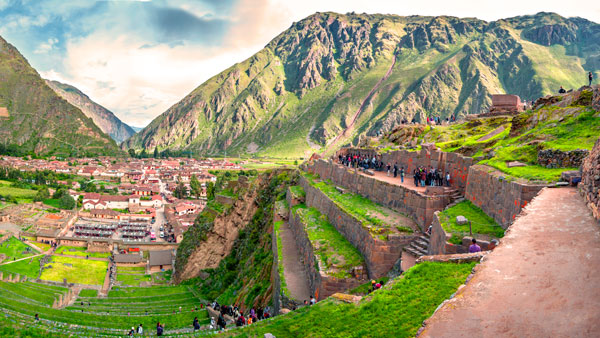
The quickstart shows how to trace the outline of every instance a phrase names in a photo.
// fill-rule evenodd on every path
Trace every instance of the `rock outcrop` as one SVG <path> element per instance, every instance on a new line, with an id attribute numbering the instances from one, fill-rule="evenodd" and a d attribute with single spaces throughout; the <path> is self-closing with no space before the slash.
<path id="1" fill-rule="evenodd" d="M 600 220 L 600 137 L 588 157 L 583 161 L 582 170 L 582 180 L 578 187 L 580 191 L 596 219 Z"/>

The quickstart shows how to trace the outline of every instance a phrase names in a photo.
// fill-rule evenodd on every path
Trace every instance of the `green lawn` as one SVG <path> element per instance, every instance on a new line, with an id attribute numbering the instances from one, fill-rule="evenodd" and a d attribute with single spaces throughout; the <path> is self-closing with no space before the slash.
<path id="1" fill-rule="evenodd" d="M 117 276 L 117 281 L 122 283 L 123 285 L 134 286 L 139 286 L 141 282 L 149 282 L 152 280 L 151 275 L 137 274 L 124 274 L 118 273 Z"/>
<path id="2" fill-rule="evenodd" d="M 37 278 L 39 273 L 40 267 L 40 261 L 43 256 L 42 255 L 33 257 L 31 259 L 27 259 L 6 264 L 0 265 L 0 271 L 7 273 L 17 273 L 28 277 L 33 279 Z"/>
<path id="3" fill-rule="evenodd" d="M 52 207 L 57 209 L 61 209 L 59 199 L 55 199 L 49 198 L 51 199 L 44 199 L 43 202 L 45 204 Z"/>
<path id="4" fill-rule="evenodd" d="M 473 234 L 476 238 L 480 235 L 486 235 L 493 238 L 501 238 L 504 234 L 504 229 L 497 224 L 497 222 L 468 200 L 465 200 L 445 210 L 438 214 L 442 226 L 447 233 L 451 233 L 452 235 L 450 242 L 456 244 L 462 244 L 462 238 L 469 235 L 469 225 L 458 225 L 456 221 L 456 216 L 462 215 L 472 222 L 471 223 Z"/>
<path id="5" fill-rule="evenodd" d="M 80 297 L 90 297 L 94 298 L 97 297 L 98 293 L 99 292 L 95 289 L 84 289 L 80 291 L 79 296 Z"/>
<path id="6" fill-rule="evenodd" d="M 109 262 L 103 261 L 96 261 L 76 258 L 56 256 L 52 256 L 50 263 L 46 264 L 40 279 L 45 280 L 62 282 L 65 277 L 68 282 L 91 285 L 99 285 L 103 284 Z"/>
<path id="7" fill-rule="evenodd" d="M 29 246 L 13 236 L 11 238 L 0 244 L 0 253 L 6 254 L 7 258 L 3 261 L 5 262 L 26 257 L 31 256 L 38 253 L 38 251 Z"/>
<path id="8" fill-rule="evenodd" d="M 78 256 L 85 257 L 87 256 L 97 258 L 107 258 L 111 256 L 111 252 L 88 252 L 86 248 L 82 247 L 61 246 L 57 248 L 56 253 L 58 254 Z"/>
<path id="9" fill-rule="evenodd" d="M 44 252 L 45 252 L 51 248 L 51 245 L 49 244 L 43 243 L 32 241 L 33 244 Z"/>
<path id="10" fill-rule="evenodd" d="M 37 303 L 43 304 L 48 306 L 52 306 L 55 299 L 61 294 L 66 294 L 67 288 L 49 286 L 47 287 L 44 285 L 30 282 L 18 283 L 12 283 L 0 282 L 0 289 L 2 290 L 21 297 L 28 298 Z"/>
<path id="11" fill-rule="evenodd" d="M 36 195 L 37 191 L 28 189 L 22 189 L 4 185 L 0 185 L 0 196 L 11 196 L 17 199 L 18 202 L 25 203 L 30 203 Z"/>
<path id="12" fill-rule="evenodd" d="M 444 300 L 448 299 L 466 279 L 475 264 L 433 263 L 426 262 L 417 265 L 410 269 L 400 278 L 395 280 L 383 289 L 377 291 L 357 305 L 327 300 L 319 302 L 316 306 L 307 307 L 276 317 L 272 320 L 259 322 L 243 329 L 223 333 L 222 336 L 261 337 L 266 333 L 270 333 L 277 337 L 393 337 L 397 338 L 414 337 L 422 324 Z"/>
<path id="13" fill-rule="evenodd" d="M 132 273 L 143 274 L 145 271 L 145 267 L 126 267 L 118 266 L 117 269 L 117 273 Z"/>
<path id="14" fill-rule="evenodd" d="M 298 215 L 304 224 L 305 230 L 312 245 L 315 254 L 319 259 L 319 265 L 321 269 L 326 269 L 327 273 L 338 278 L 347 278 L 352 277 L 351 272 L 351 268 L 364 264 L 364 259 L 358 250 L 342 235 L 337 230 L 327 219 L 327 217 L 319 212 L 315 207 L 308 208 L 303 204 L 299 204 L 292 209 L 294 213 Z"/>
<path id="15" fill-rule="evenodd" d="M 301 186 L 295 185 L 297 186 L 290 186 L 289 188 L 291 193 L 294 198 L 302 198 L 306 195 L 304 190 Z"/>

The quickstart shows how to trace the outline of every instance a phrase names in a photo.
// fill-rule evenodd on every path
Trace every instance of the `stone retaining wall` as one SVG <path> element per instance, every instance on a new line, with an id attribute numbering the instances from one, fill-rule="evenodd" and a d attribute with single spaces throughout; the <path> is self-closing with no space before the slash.
<path id="1" fill-rule="evenodd" d="M 420 151 L 397 150 L 387 153 L 381 154 L 381 160 L 385 163 L 398 163 L 399 167 L 404 167 L 406 171 L 406 179 L 412 180 L 412 174 L 414 169 L 421 166 L 426 167 L 430 166 L 441 169 L 444 173 L 449 172 L 451 176 L 451 186 L 464 193 L 466 185 L 469 167 L 473 164 L 473 159 L 457 153 L 444 152 L 438 149 L 433 145 L 423 145 Z M 377 155 L 377 151 L 370 149 L 344 148 L 339 151 L 336 155 L 336 161 L 339 154 L 355 153 L 370 156 Z"/>
<path id="2" fill-rule="evenodd" d="M 445 230 L 443 229 L 439 220 L 439 211 L 435 211 L 432 224 L 432 229 L 429 240 L 428 255 L 444 255 L 446 252 L 446 246 L 447 242 L 451 236 L 445 233 Z"/>
<path id="3" fill-rule="evenodd" d="M 369 231 L 362 225 L 361 221 L 357 220 L 351 215 L 345 212 L 323 193 L 308 182 L 307 179 L 301 176 L 300 179 L 300 185 L 304 188 L 306 195 L 306 204 L 310 207 L 314 207 L 327 217 L 330 223 L 354 246 L 360 251 L 364 258 L 367 266 L 367 270 L 369 278 L 379 278 L 385 275 L 394 265 L 400 257 L 404 246 L 408 245 L 416 237 L 412 235 L 405 236 L 394 234 L 388 235 L 388 240 L 386 241 L 372 237 Z"/>
<path id="4" fill-rule="evenodd" d="M 312 245 L 304 228 L 304 225 L 300 216 L 293 210 L 290 214 L 289 224 L 298 245 L 304 266 L 306 270 L 311 294 L 318 300 L 322 300 L 335 293 L 339 292 L 343 292 L 356 287 L 367 281 L 362 281 L 355 278 L 349 278 L 341 279 L 330 276 L 320 270 L 317 260 L 314 253 Z"/>
<path id="5" fill-rule="evenodd" d="M 278 315 L 281 307 L 281 283 L 278 270 L 279 260 L 277 246 L 277 238 L 275 228 L 275 226 L 272 226 L 271 236 L 272 238 L 273 265 L 271 271 L 271 282 L 273 289 L 272 295 L 273 307 L 273 314 Z M 275 218 L 279 218 L 276 211 L 274 210 L 274 218 L 273 222 L 275 222 Z"/>
<path id="6" fill-rule="evenodd" d="M 322 160 L 318 160 L 306 169 L 319 175 L 321 179 L 329 179 L 335 184 L 346 188 L 352 192 L 359 194 L 375 202 L 407 215 L 413 218 L 423 231 L 430 225 L 433 219 L 433 213 L 444 208 L 451 200 L 451 196 L 441 195 L 429 196 L 407 188 L 378 180 L 372 177 L 361 175 L 346 167 L 344 167 Z"/>
<path id="7" fill-rule="evenodd" d="M 596 219 L 600 220 L 600 137 L 596 142 L 589 156 L 584 161 L 582 165 L 582 180 L 579 185 L 579 189 L 593 215 Z M 598 102 L 600 105 L 600 91 L 599 91 Z"/>
<path id="8" fill-rule="evenodd" d="M 537 160 L 538 164 L 547 168 L 576 168 L 580 167 L 583 161 L 589 154 L 589 150 L 584 150 L 578 149 L 570 151 L 562 151 L 554 149 L 548 149 L 544 150 L 540 150 L 538 153 Z"/>
<path id="9" fill-rule="evenodd" d="M 504 174 L 490 167 L 479 165 L 475 165 L 470 167 L 468 176 L 469 178 L 465 194 L 466 198 L 479 207 L 505 229 L 512 223 L 523 207 L 524 207 L 538 194 L 540 190 L 549 185 L 543 184 L 531 184 L 508 181 L 504 178 Z"/>

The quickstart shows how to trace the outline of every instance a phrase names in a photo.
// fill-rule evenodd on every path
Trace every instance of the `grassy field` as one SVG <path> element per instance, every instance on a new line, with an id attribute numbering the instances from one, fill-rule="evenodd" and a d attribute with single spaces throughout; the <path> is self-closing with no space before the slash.
<path id="1" fill-rule="evenodd" d="M 0 244 L 0 253 L 4 254 L 7 256 L 4 262 L 7 262 L 12 260 L 27 257 L 39 253 L 34 249 L 13 236 L 11 238 Z"/>
<path id="2" fill-rule="evenodd" d="M 6 264 L 0 265 L 0 271 L 7 273 L 17 273 L 21 275 L 26 276 L 33 279 L 37 278 L 39 273 L 40 267 L 40 261 L 43 256 L 41 254 L 40 256 L 32 257 L 31 259 L 27 259 Z"/>
<path id="3" fill-rule="evenodd" d="M 469 235 L 469 224 L 459 225 L 456 221 L 456 216 L 462 215 L 471 221 L 472 230 L 473 234 L 476 238 L 480 235 L 486 235 L 486 237 L 497 238 L 503 237 L 504 233 L 504 229 L 498 225 L 496 221 L 485 213 L 478 207 L 467 200 L 465 200 L 443 211 L 439 215 L 440 222 L 445 231 L 452 234 L 450 242 L 456 244 L 462 244 L 462 238 Z"/>
<path id="4" fill-rule="evenodd" d="M 313 247 L 315 254 L 319 259 L 319 264 L 321 269 L 326 269 L 328 274 L 338 278 L 347 278 L 352 277 L 351 272 L 351 268 L 364 264 L 364 259 L 357 249 L 329 223 L 326 216 L 322 214 L 315 208 L 308 208 L 303 204 L 294 206 L 293 210 L 302 220 L 309 239 Z"/>
<path id="5" fill-rule="evenodd" d="M 369 281 L 353 289 L 349 290 L 348 294 L 359 295 L 363 296 L 368 294 L 372 287 L 372 285 L 371 281 Z M 386 276 L 381 278 L 376 281 L 379 282 L 383 282 L 382 285 L 386 284 L 389 280 L 390 278 Z"/>
<path id="6" fill-rule="evenodd" d="M 117 281 L 122 283 L 122 285 L 133 286 L 140 286 L 141 281 L 142 282 L 148 282 L 152 281 L 151 275 L 137 274 L 128 274 L 118 273 L 117 276 Z"/>
<path id="7" fill-rule="evenodd" d="M 14 197 L 19 203 L 31 203 L 37 192 L 34 190 L 17 188 L 6 185 L 0 185 L 0 195 L 5 197 L 10 196 Z"/>
<path id="8" fill-rule="evenodd" d="M 111 252 L 88 252 L 86 248 L 82 247 L 63 246 L 59 246 L 56 250 L 56 254 L 71 255 L 75 256 L 101 258 L 107 258 L 111 256 Z"/>
<path id="9" fill-rule="evenodd" d="M 51 248 L 51 245 L 49 244 L 33 241 L 32 240 L 33 245 L 34 245 L 40 249 L 44 252 L 45 252 Z"/>
<path id="10" fill-rule="evenodd" d="M 58 199 L 54 199 L 50 198 L 51 199 L 44 199 L 43 202 L 44 204 L 57 209 L 61 209 L 60 206 L 59 200 Z"/>
<path id="11" fill-rule="evenodd" d="M 275 318 L 269 321 L 262 321 L 240 330 L 223 333 L 222 336 L 252 337 L 260 337 L 268 332 L 278 337 L 392 337 L 398 338 L 414 337 L 424 320 L 428 318 L 443 301 L 449 298 L 466 279 L 475 263 L 460 264 L 448 263 L 421 263 L 408 270 L 402 277 L 395 280 L 365 299 L 357 305 L 327 300 L 318 303 L 314 306 L 303 308 Z"/>
<path id="12" fill-rule="evenodd" d="M 84 289 L 80 291 L 79 296 L 80 297 L 87 297 L 92 298 L 97 297 L 98 293 L 99 292 L 95 289 Z"/>
<path id="13" fill-rule="evenodd" d="M 44 280 L 61 282 L 66 278 L 68 282 L 91 285 L 99 285 L 103 284 L 109 262 L 101 261 L 97 261 L 75 258 L 56 256 L 52 256 L 51 261 L 45 266 L 40 279 Z"/>

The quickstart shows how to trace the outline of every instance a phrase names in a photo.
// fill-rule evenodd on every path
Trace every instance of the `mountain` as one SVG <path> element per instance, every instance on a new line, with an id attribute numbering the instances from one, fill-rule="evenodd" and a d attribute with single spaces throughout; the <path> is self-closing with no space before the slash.
<path id="1" fill-rule="evenodd" d="M 16 48 L 0 37 L 0 142 L 3 153 L 22 155 L 28 154 L 74 156 L 117 155 L 123 154 L 115 142 L 78 109 L 56 94 L 29 64 Z"/>
<path id="2" fill-rule="evenodd" d="M 142 130 L 143 128 L 144 127 L 139 127 L 131 126 L 131 127 L 134 131 L 136 133 Z"/>
<path id="3" fill-rule="evenodd" d="M 112 138 L 118 143 L 120 143 L 132 136 L 135 132 L 133 128 L 124 123 L 110 111 L 93 101 L 85 94 L 78 89 L 70 85 L 61 83 L 57 81 L 46 80 L 47 85 L 54 90 L 57 94 L 82 111 L 87 117 L 91 118 L 98 127 Z"/>
<path id="4" fill-rule="evenodd" d="M 564 18 L 554 13 L 541 13 L 490 22 L 469 18 L 354 14 L 316 13 L 293 25 L 274 39 L 263 49 L 248 59 L 229 68 L 206 81 L 123 144 L 123 148 L 184 150 L 206 155 L 227 153 L 231 155 L 244 154 L 279 157 L 305 156 L 313 152 L 330 152 L 337 147 L 370 136 L 390 131 L 404 120 L 424 121 L 427 116 L 460 116 L 487 111 L 491 103 L 490 94 L 501 93 L 516 94 L 528 101 L 556 91 L 561 84 L 566 88 L 578 88 L 587 82 L 587 70 L 600 69 L 600 25 L 580 18 Z"/>

